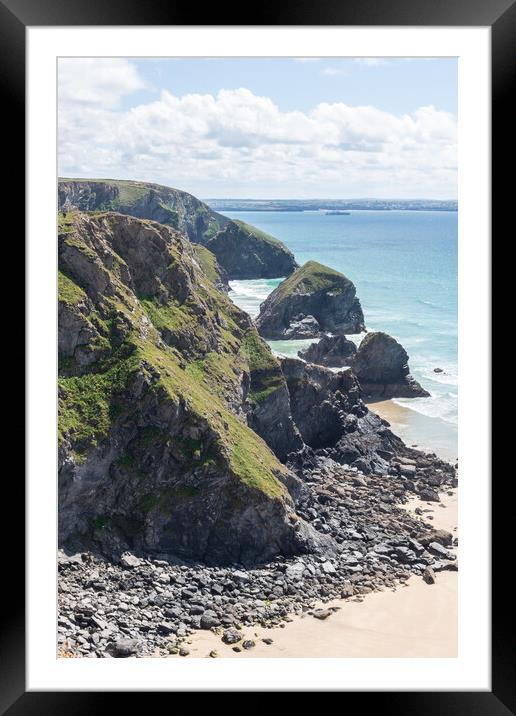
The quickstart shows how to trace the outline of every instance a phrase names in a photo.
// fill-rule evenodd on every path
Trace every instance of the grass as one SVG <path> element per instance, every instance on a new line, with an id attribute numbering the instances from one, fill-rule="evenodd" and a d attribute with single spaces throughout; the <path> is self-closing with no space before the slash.
<path id="1" fill-rule="evenodd" d="M 69 305 L 76 305 L 82 302 L 87 296 L 83 289 L 76 283 L 63 271 L 59 269 L 58 274 L 58 300 Z"/>
<path id="2" fill-rule="evenodd" d="M 281 241 L 261 230 L 243 221 L 239 220 L 232 220 L 237 226 L 248 234 L 257 238 L 276 247 L 280 247 L 288 251 L 288 250 Z"/>
<path id="3" fill-rule="evenodd" d="M 67 437 L 77 446 L 77 452 L 85 452 L 91 447 L 98 445 L 109 433 L 112 423 L 124 409 L 124 402 L 122 398 L 130 378 L 138 370 L 139 362 L 137 355 L 122 355 L 130 350 L 125 344 L 92 372 L 87 372 L 78 376 L 60 377 L 58 381 L 59 393 L 59 441 Z"/>
<path id="4" fill-rule="evenodd" d="M 73 224 L 74 216 L 74 212 L 58 212 L 58 233 L 61 234 L 66 233 L 70 233 L 74 231 L 74 222 Z"/>
<path id="5" fill-rule="evenodd" d="M 217 260 L 214 254 L 207 248 L 199 244 L 193 244 L 192 246 L 204 273 L 211 282 L 215 285 L 220 281 L 220 272 Z"/>
<path id="6" fill-rule="evenodd" d="M 246 356 L 248 361 L 251 376 L 250 399 L 257 403 L 261 403 L 268 397 L 277 390 L 285 386 L 285 384 L 278 361 L 273 355 L 269 347 L 260 337 L 255 328 L 251 328 L 245 335 L 242 345 L 242 349 Z"/>
<path id="7" fill-rule="evenodd" d="M 294 293 L 307 293 L 311 294 L 321 291 L 331 291 L 339 294 L 352 283 L 341 273 L 329 267 L 323 265 L 315 261 L 308 261 L 280 284 L 275 291 L 276 297 L 280 299 L 285 297 Z"/>

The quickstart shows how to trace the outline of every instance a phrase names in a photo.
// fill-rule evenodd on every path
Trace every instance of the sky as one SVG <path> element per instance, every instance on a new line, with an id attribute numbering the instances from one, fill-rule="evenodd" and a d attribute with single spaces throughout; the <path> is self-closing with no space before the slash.
<path id="1" fill-rule="evenodd" d="M 152 58 L 61 58 L 58 62 L 58 148 L 60 177 L 132 179 L 159 183 L 185 190 L 201 198 L 301 199 L 306 198 L 405 198 L 456 199 L 457 195 L 457 64 L 456 58 Z"/>

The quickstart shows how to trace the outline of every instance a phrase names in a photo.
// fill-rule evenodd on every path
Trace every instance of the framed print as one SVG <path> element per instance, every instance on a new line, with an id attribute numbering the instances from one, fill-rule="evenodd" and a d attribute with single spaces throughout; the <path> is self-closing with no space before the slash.
<path id="1" fill-rule="evenodd" d="M 102 710 L 95 692 L 224 691 L 345 691 L 390 700 L 395 713 L 510 713 L 514 707 L 512 649 L 506 626 L 506 590 L 499 586 L 504 544 L 496 532 L 510 506 L 491 485 L 490 301 L 491 213 L 501 222 L 509 204 L 505 183 L 491 196 L 491 168 L 513 140 L 506 109 L 515 7 L 508 2 L 430 7 L 427 3 L 300 7 L 284 3 L 251 19 L 204 18 L 206 24 L 192 24 L 189 11 L 156 3 L 100 6 L 1 0 L 0 9 L 8 144 L 26 148 L 25 202 L 22 176 L 11 185 L 9 218 L 19 237 L 25 216 L 27 299 L 26 599 L 22 599 L 21 545 L 13 556 L 13 606 L 6 621 L 2 697 L 6 714 Z M 23 504 L 21 482 L 11 481 L 9 504 Z M 11 167 L 23 174 L 21 157 Z"/>

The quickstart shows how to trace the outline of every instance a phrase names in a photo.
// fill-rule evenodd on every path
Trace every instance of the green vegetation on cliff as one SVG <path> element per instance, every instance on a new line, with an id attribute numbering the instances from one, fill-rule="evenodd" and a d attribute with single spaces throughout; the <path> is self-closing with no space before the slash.
<path id="1" fill-rule="evenodd" d="M 351 283 L 341 272 L 314 261 L 308 261 L 280 284 L 276 290 L 278 299 L 280 299 L 294 293 L 312 294 L 321 291 L 330 291 L 334 293 L 339 293 Z"/>
<path id="2" fill-rule="evenodd" d="M 233 222 L 239 226 L 246 235 L 257 238 L 276 247 L 283 247 L 282 242 L 277 239 L 269 234 L 241 220 L 233 219 Z"/>
<path id="3" fill-rule="evenodd" d="M 68 304 L 74 305 L 79 303 L 86 298 L 86 293 L 68 276 L 62 271 L 58 271 L 58 300 Z"/>
<path id="4" fill-rule="evenodd" d="M 194 249 L 200 264 L 205 274 L 214 285 L 216 285 L 223 282 L 219 265 L 215 256 L 209 249 L 199 244 L 195 244 Z"/>
<path id="5" fill-rule="evenodd" d="M 116 255 L 111 235 L 122 227 L 128 238 L 130 230 L 137 236 L 145 237 L 146 222 L 105 214 L 88 217 L 78 214 L 70 220 L 71 230 L 61 237 L 60 294 L 71 307 L 86 296 L 95 304 L 88 321 L 107 327 L 108 356 L 76 368 L 73 375 L 64 370 L 59 377 L 59 440 L 71 446 L 71 452 L 81 462 L 87 459 L 91 449 L 106 444 L 121 421 L 126 421 L 137 409 L 138 402 L 131 396 L 142 375 L 159 404 L 171 403 L 184 407 L 190 423 L 198 425 L 205 439 L 194 446 L 185 434 L 169 434 L 168 442 L 185 461 L 185 466 L 199 468 L 221 462 L 242 483 L 273 498 L 286 495 L 285 488 L 278 478 L 286 470 L 261 439 L 232 408 L 242 399 L 241 390 L 242 374 L 272 371 L 271 386 L 281 375 L 275 359 L 241 312 L 199 271 L 182 246 L 178 235 L 157 233 L 162 242 L 163 265 L 176 274 L 167 279 L 167 291 L 173 292 L 187 275 L 192 283 L 180 301 L 172 293 L 166 301 L 153 296 L 139 297 L 128 289 L 116 267 L 123 263 L 132 271 L 130 255 Z M 99 296 L 91 287 L 92 276 L 79 276 L 83 264 L 74 257 L 84 253 L 94 254 L 96 263 L 89 263 L 91 271 L 98 265 L 103 279 L 109 274 L 110 291 Z M 98 253 L 89 239 L 89 231 L 97 237 L 104 234 L 104 248 Z M 150 430 L 145 450 L 163 439 L 163 434 L 156 436 Z M 120 469 L 130 469 L 127 451 L 118 460 Z M 162 260 L 150 253 L 148 262 Z M 154 262 L 151 270 L 161 271 Z M 176 260 L 182 254 L 182 264 Z"/>
<path id="6" fill-rule="evenodd" d="M 269 347 L 260 337 L 254 326 L 246 334 L 243 341 L 243 350 L 248 360 L 251 376 L 250 399 L 257 403 L 260 403 L 277 390 L 284 386 L 284 381 L 279 363 L 272 353 Z"/>

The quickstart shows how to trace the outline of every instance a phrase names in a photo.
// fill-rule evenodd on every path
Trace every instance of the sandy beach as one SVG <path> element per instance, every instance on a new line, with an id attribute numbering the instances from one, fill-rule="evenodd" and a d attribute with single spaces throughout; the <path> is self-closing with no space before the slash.
<path id="1" fill-rule="evenodd" d="M 445 423 L 440 419 L 427 416 L 392 400 L 382 400 L 374 402 L 368 402 L 368 408 L 390 423 L 393 431 L 402 438 L 407 445 L 420 449 L 426 452 L 433 452 L 441 458 L 453 463 L 457 462 L 457 427 L 449 423 Z"/>
<path id="2" fill-rule="evenodd" d="M 242 629 L 243 639 L 253 640 L 257 646 L 238 653 L 222 642 L 220 636 L 208 631 L 198 631 L 186 645 L 192 657 L 208 657 L 211 651 L 216 651 L 219 657 L 233 658 L 366 657 L 445 657 L 457 657 L 457 600 L 458 572 L 443 571 L 436 574 L 436 584 L 428 585 L 420 577 L 412 576 L 405 586 L 368 595 L 362 601 L 336 600 L 325 605 L 339 607 L 338 611 L 322 622 L 308 614 L 294 617 L 284 628 L 269 629 L 254 627 Z M 433 527 L 445 529 L 457 535 L 458 498 L 457 489 L 441 496 L 441 503 L 425 503 L 414 497 L 405 506 L 411 513 L 418 507 L 425 511 L 424 516 Z M 268 645 L 261 640 L 271 638 L 273 643 Z"/>

